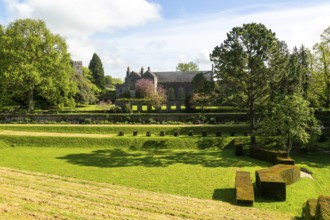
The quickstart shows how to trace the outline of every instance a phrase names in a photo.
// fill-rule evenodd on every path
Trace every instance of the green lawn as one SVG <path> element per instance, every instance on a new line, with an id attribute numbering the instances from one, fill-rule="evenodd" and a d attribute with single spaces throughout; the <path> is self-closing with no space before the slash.
<path id="1" fill-rule="evenodd" d="M 234 150 L 227 146 L 232 137 L 215 137 L 214 134 L 205 138 L 199 134 L 189 138 L 186 134 L 176 137 L 169 135 L 160 138 L 158 131 L 164 130 L 170 133 L 179 128 L 183 133 L 193 129 L 194 133 L 198 133 L 206 129 L 209 133 L 221 129 L 233 130 L 233 127 L 219 126 L 125 126 L 121 125 L 113 126 L 29 125 L 0 125 L 0 131 L 0 166 L 60 175 L 64 176 L 110 183 L 153 191 L 206 199 L 213 199 L 235 204 L 234 189 L 235 172 L 239 170 L 250 171 L 252 180 L 255 181 L 254 172 L 259 169 L 271 166 L 271 164 L 252 159 L 247 156 L 239 157 L 234 156 Z M 287 202 L 276 202 L 263 199 L 257 193 L 254 207 L 262 209 L 289 213 L 293 216 L 300 216 L 301 206 L 307 199 L 330 194 L 330 169 L 329 156 L 323 153 L 308 155 L 292 155 L 298 166 L 304 167 L 313 172 L 314 179 L 303 178 L 296 183 L 287 187 Z M 98 138 L 94 137 L 62 137 L 61 135 L 80 133 L 97 134 L 117 134 L 120 129 L 125 132 L 124 138 L 119 136 Z M 55 132 L 47 134 L 52 136 L 30 136 L 30 132 L 41 132 Z M 152 137 L 146 137 L 144 132 L 150 129 L 153 133 Z M 133 137 L 131 133 L 134 129 L 139 131 L 139 137 Z M 246 125 L 235 129 L 246 130 Z M 10 130 L 11 134 L 1 133 Z"/>
<path id="2" fill-rule="evenodd" d="M 110 146 L 106 147 L 92 147 L 88 148 L 76 147 L 31 147 L 27 146 L 11 147 L 7 144 L 0 144 L 0 153 L 3 157 L 0 161 L 0 166 L 9 167 L 77 178 L 111 183 L 121 185 L 154 191 L 199 198 L 220 200 L 234 204 L 234 182 L 236 170 L 250 171 L 253 179 L 255 170 L 269 166 L 269 164 L 246 157 L 234 157 L 232 149 L 223 150 L 215 149 L 202 150 L 194 149 L 165 149 L 135 150 Z M 287 202 L 271 202 L 258 197 L 254 206 L 258 208 L 286 212 L 299 216 L 302 203 L 309 198 L 315 198 L 322 194 L 330 194 L 330 185 L 328 179 L 330 171 L 326 156 L 300 156 L 295 158 L 300 166 L 306 167 L 314 173 L 315 180 L 303 179 L 287 188 Z"/>

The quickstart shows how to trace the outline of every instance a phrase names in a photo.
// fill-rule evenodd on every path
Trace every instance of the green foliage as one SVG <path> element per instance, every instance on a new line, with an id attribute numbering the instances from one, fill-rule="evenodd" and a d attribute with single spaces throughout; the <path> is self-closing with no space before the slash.
<path id="1" fill-rule="evenodd" d="M 88 67 L 92 74 L 92 81 L 98 88 L 102 90 L 105 89 L 105 79 L 103 65 L 99 56 L 95 53 L 94 53 Z"/>
<path id="2" fill-rule="evenodd" d="M 191 61 L 187 63 L 179 63 L 176 67 L 176 71 L 185 72 L 189 72 L 198 71 L 199 69 L 198 65 L 195 62 Z"/>
<path id="3" fill-rule="evenodd" d="M 328 27 L 321 36 L 321 41 L 315 45 L 314 44 L 313 53 L 311 57 L 311 69 L 312 73 L 311 80 L 311 86 L 310 91 L 312 95 L 316 96 L 318 100 L 323 107 L 330 108 L 330 27 Z"/>
<path id="4" fill-rule="evenodd" d="M 91 75 L 89 69 L 84 67 L 83 70 L 84 75 L 76 74 L 75 73 L 74 78 L 77 84 L 78 90 L 75 96 L 75 99 L 76 103 L 83 104 L 92 104 L 96 103 L 97 99 L 97 97 L 96 96 L 99 91 L 95 84 L 92 83 L 88 77 Z"/>
<path id="5" fill-rule="evenodd" d="M 66 43 L 64 39 L 58 35 L 52 34 L 46 26 L 44 22 L 40 20 L 24 19 L 20 19 L 9 24 L 5 30 L 1 40 L 1 56 L 3 57 L 0 62 L 2 78 L 1 83 L 2 91 L 5 96 L 16 102 L 20 105 L 25 107 L 29 112 L 33 111 L 35 105 L 57 106 L 62 108 L 64 105 L 75 106 L 73 97 L 76 92 L 76 86 L 72 78 L 74 72 L 71 66 L 71 60 L 68 52 Z"/>
<path id="6" fill-rule="evenodd" d="M 314 111 L 309 106 L 309 102 L 305 100 L 300 96 L 296 95 L 281 97 L 272 104 L 270 111 L 266 113 L 265 117 L 260 126 L 260 133 L 264 136 L 278 136 L 277 140 L 281 147 L 282 145 L 289 154 L 292 148 L 293 142 L 301 143 L 305 144 L 309 142 L 311 135 L 320 135 L 320 127 L 317 121 L 314 116 Z"/>
<path id="7" fill-rule="evenodd" d="M 257 126 L 258 120 L 256 113 L 259 110 L 264 107 L 271 91 L 270 82 L 272 75 L 270 70 L 271 58 L 274 56 L 279 43 L 275 36 L 275 33 L 268 29 L 262 24 L 251 23 L 249 24 L 245 24 L 241 27 L 235 27 L 227 34 L 227 38 L 219 47 L 217 45 L 210 56 L 215 65 L 215 75 L 221 93 L 230 98 L 237 105 L 248 108 L 248 112 L 250 119 L 250 126 L 252 134 L 251 140 L 254 141 L 254 134 Z"/>
<path id="8" fill-rule="evenodd" d="M 166 100 L 166 92 L 162 87 L 158 86 L 157 91 L 156 89 L 153 81 L 146 79 L 141 79 L 137 81 L 135 85 L 136 95 L 137 98 L 141 98 L 149 100 L 149 104 L 155 107 L 159 108 Z"/>
<path id="9" fill-rule="evenodd" d="M 112 78 L 112 85 L 121 84 L 123 84 L 123 80 L 120 78 Z"/>

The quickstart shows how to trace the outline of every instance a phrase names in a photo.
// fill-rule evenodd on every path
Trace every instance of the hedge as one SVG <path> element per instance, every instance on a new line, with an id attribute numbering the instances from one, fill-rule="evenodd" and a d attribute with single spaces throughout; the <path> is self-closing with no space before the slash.
<path id="1" fill-rule="evenodd" d="M 250 176 L 250 172 L 238 171 L 236 171 L 235 183 L 236 197 L 237 204 L 240 205 L 252 206 L 254 202 L 254 192 L 253 187 Z"/>
<path id="2" fill-rule="evenodd" d="M 324 196 L 320 195 L 318 199 L 312 199 L 306 200 L 308 201 L 303 204 L 302 213 L 302 220 L 329 220 L 330 218 L 330 196 Z"/>
<path id="3" fill-rule="evenodd" d="M 250 150 L 250 157 L 274 164 L 277 164 L 282 163 L 287 164 L 294 165 L 294 160 L 289 157 L 287 152 L 283 151 L 276 150 L 266 149 L 262 147 L 252 147 L 251 145 Z"/>
<path id="4" fill-rule="evenodd" d="M 263 197 L 280 201 L 286 201 L 286 186 L 294 183 L 300 179 L 300 168 L 296 166 L 290 165 L 279 164 L 269 168 L 256 171 L 256 184 L 260 191 Z"/>

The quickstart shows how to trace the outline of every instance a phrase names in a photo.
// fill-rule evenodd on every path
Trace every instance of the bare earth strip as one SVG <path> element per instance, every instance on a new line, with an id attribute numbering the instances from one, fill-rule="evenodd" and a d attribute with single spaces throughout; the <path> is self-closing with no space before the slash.
<path id="1" fill-rule="evenodd" d="M 232 205 L 219 201 L 205 200 L 146 191 L 114 185 L 96 182 L 67 178 L 58 176 L 18 170 L 6 168 L 0 168 L 0 219 L 234 219 L 291 219 L 290 216 L 280 213 L 259 210 L 255 208 L 241 207 Z"/>
<path id="2" fill-rule="evenodd" d="M 60 137 L 80 137 L 99 138 L 107 138 L 117 136 L 114 134 L 89 134 L 71 133 L 64 133 L 46 132 L 32 132 L 20 131 L 4 130 L 0 130 L 0 135 L 6 135 L 25 136 L 50 136 L 55 137 L 53 136 Z"/>

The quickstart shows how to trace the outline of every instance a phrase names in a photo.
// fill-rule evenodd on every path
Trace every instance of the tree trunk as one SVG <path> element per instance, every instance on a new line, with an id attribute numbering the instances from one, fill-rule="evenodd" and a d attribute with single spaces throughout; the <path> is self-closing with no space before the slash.
<path id="1" fill-rule="evenodd" d="M 255 114 L 254 103 L 254 99 L 253 101 L 251 97 L 249 100 L 249 111 L 250 127 L 251 135 L 250 142 L 252 146 L 255 146 L 256 144 L 256 139 L 255 135 L 256 131 L 256 123 Z"/>
<path id="2" fill-rule="evenodd" d="M 289 137 L 288 142 L 287 150 L 288 156 L 289 156 L 292 149 L 292 139 L 290 138 Z"/>
<path id="3" fill-rule="evenodd" d="M 28 113 L 31 113 L 32 112 L 34 107 L 33 104 L 34 99 L 33 101 L 34 96 L 33 98 L 34 94 L 34 90 L 33 86 L 31 86 L 29 91 L 28 94 L 28 104 L 27 102 L 28 106 Z"/>

